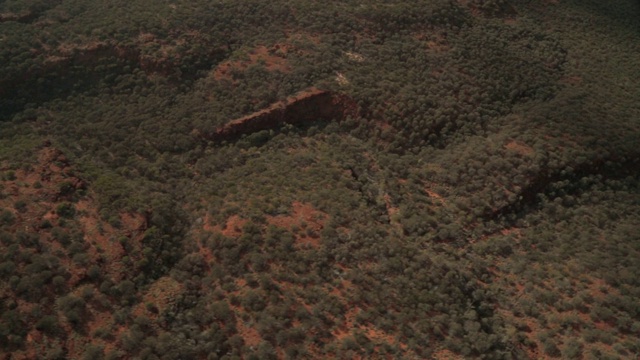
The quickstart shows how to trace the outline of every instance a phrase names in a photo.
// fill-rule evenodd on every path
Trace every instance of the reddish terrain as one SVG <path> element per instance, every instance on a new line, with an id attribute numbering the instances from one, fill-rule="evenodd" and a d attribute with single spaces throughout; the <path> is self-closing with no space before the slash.
<path id="1" fill-rule="evenodd" d="M 311 88 L 281 102 L 276 103 L 265 109 L 231 121 L 225 125 L 216 129 L 211 133 L 205 136 L 210 141 L 228 141 L 236 139 L 243 135 L 254 133 L 263 130 L 276 129 L 285 124 L 301 124 L 319 121 L 343 120 L 349 117 L 355 118 L 359 115 L 358 108 L 354 100 L 346 96 L 315 88 Z"/>
<path id="2" fill-rule="evenodd" d="M 38 308 L 46 314 L 54 314 L 62 331 L 73 336 L 54 339 L 29 324 L 25 350 L 13 351 L 10 359 L 36 359 L 51 347 L 66 348 L 69 358 L 80 358 L 88 345 L 103 346 L 106 352 L 113 348 L 121 331 L 117 329 L 112 306 L 123 300 L 106 296 L 92 279 L 96 275 L 117 285 L 128 278 L 132 261 L 139 260 L 135 254 L 140 254 L 142 241 L 147 225 L 144 215 L 133 213 L 119 213 L 117 227 L 100 218 L 98 205 L 87 183 L 76 175 L 75 170 L 63 153 L 47 143 L 37 150 L 37 160 L 33 165 L 25 164 L 19 169 L 12 170 L 4 163 L 0 170 L 5 175 L 0 182 L 0 209 L 12 212 L 14 219 L 9 231 L 36 235 L 39 242 L 36 249 L 27 245 L 20 245 L 21 256 L 36 256 L 40 254 L 56 254 L 60 261 L 60 269 L 66 274 L 63 288 L 71 290 L 66 296 L 87 299 L 82 315 L 85 325 L 81 331 L 73 331 L 70 323 L 57 303 L 37 304 L 21 298 L 15 298 L 19 310 L 26 322 L 31 321 L 28 314 Z M 172 284 L 170 279 L 161 278 L 141 294 L 142 304 L 152 304 L 159 309 L 164 309 L 180 288 L 179 284 Z M 59 239 L 61 233 L 83 235 L 71 241 L 81 241 L 83 250 L 73 256 L 71 252 L 73 247 Z M 8 300 L 14 296 L 8 288 L 1 288 L 0 296 Z M 149 312 L 139 306 L 134 312 L 138 316 L 150 316 Z M 96 337 L 95 332 L 114 331 L 111 337 Z M 0 251 L 8 251 L 6 244 L 1 243 Z M 91 268 L 97 266 L 98 273 L 91 273 Z M 45 284 L 45 294 L 49 291 L 50 284 Z M 61 339 L 61 343 L 51 343 Z M 17 262 L 19 268 L 24 266 Z"/>
<path id="3" fill-rule="evenodd" d="M 284 45 L 276 45 L 268 49 L 266 46 L 259 46 L 248 54 L 248 59 L 232 61 L 226 61 L 218 65 L 213 72 L 213 77 L 217 80 L 225 79 L 230 80 L 232 79 L 232 72 L 240 72 L 244 71 L 250 66 L 263 63 L 268 71 L 274 71 L 287 72 L 291 71 L 291 67 L 286 59 L 286 55 L 290 50 L 290 46 Z"/>

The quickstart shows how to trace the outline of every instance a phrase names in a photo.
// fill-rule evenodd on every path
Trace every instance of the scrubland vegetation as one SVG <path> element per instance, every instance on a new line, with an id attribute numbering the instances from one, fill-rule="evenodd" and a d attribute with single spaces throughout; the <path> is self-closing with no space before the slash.
<path id="1" fill-rule="evenodd" d="M 0 7 L 0 354 L 17 359 L 247 359 L 330 358 L 633 359 L 640 354 L 640 159 L 639 4 L 634 1 L 411 0 L 407 1 L 155 1 L 5 0 Z M 264 109 L 278 109 L 309 88 L 343 100 L 308 104 L 303 123 L 284 110 L 265 128 L 226 138 L 209 136 L 222 127 Z M 342 114 L 330 119 L 319 114 Z"/>

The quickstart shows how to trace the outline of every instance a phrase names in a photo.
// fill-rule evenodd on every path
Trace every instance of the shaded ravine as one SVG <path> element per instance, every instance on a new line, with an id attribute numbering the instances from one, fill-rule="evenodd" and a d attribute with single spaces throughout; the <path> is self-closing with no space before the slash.
<path id="1" fill-rule="evenodd" d="M 106 42 L 100 42 L 82 47 L 64 51 L 60 56 L 52 56 L 50 60 L 46 60 L 24 72 L 15 74 L 11 78 L 0 80 L 0 96 L 2 108 L 0 115 L 8 116 L 14 113 L 21 111 L 27 102 L 38 104 L 62 97 L 79 90 L 86 90 L 94 85 L 98 80 L 108 75 L 120 73 L 127 66 L 141 69 L 148 75 L 154 74 L 167 77 L 176 76 L 178 80 L 192 80 L 197 78 L 200 71 L 209 69 L 226 58 L 228 52 L 224 49 L 213 47 L 208 53 L 200 55 L 197 65 L 180 63 L 175 60 L 153 57 L 143 54 L 141 50 L 134 46 L 122 46 Z M 95 70 L 101 65 L 113 68 L 108 72 Z"/>
<path id="2" fill-rule="evenodd" d="M 0 13 L 0 23 L 9 22 L 16 22 L 20 23 L 27 24 L 31 23 L 38 19 L 47 11 L 54 8 L 63 2 L 61 0 L 51 0 L 38 4 L 31 5 L 29 9 L 24 10 L 18 13 L 12 12 L 8 12 Z"/>
<path id="3" fill-rule="evenodd" d="M 26 11 L 17 14 L 15 13 L 4 13 L 0 14 L 0 23 L 13 21 L 21 23 L 31 23 L 40 16 L 40 13 L 32 11 Z"/>
<path id="4" fill-rule="evenodd" d="M 575 167 L 571 173 L 567 174 L 561 169 L 541 171 L 535 179 L 519 193 L 519 199 L 511 203 L 497 209 L 486 212 L 483 216 L 484 221 L 506 218 L 510 216 L 516 219 L 521 218 L 527 213 L 537 208 L 541 200 L 538 195 L 547 195 L 554 191 L 562 190 L 568 195 L 574 194 L 586 189 L 579 186 L 578 182 L 585 177 L 594 176 L 600 176 L 605 179 L 623 179 L 630 176 L 637 178 L 640 176 L 640 152 L 623 156 L 613 154 L 607 157 L 584 163 Z M 552 189 L 552 184 L 568 180 L 568 184 L 558 189 Z"/>

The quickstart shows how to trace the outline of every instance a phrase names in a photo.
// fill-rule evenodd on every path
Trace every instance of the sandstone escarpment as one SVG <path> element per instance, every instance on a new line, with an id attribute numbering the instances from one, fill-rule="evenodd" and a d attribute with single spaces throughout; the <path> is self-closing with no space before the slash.
<path id="1" fill-rule="evenodd" d="M 264 130 L 276 129 L 285 124 L 305 124 L 317 121 L 340 121 L 350 117 L 357 117 L 359 113 L 358 107 L 354 100 L 345 95 L 333 93 L 328 91 L 312 88 L 280 102 L 274 104 L 267 108 L 249 115 L 234 120 L 205 135 L 206 139 L 212 141 L 232 141 L 242 136 Z"/>

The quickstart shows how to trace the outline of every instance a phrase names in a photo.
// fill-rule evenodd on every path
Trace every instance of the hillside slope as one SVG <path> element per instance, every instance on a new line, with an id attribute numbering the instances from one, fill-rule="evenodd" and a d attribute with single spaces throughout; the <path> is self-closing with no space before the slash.
<path id="1" fill-rule="evenodd" d="M 638 68 L 640 3 L 632 1 L 423 0 L 313 3 L 308 1 L 116 1 L 106 2 L 19 0 L 0 4 L 0 355 L 13 359 L 285 359 L 289 358 L 400 359 L 634 359 L 640 352 L 640 282 L 640 152 L 640 80 Z"/>

